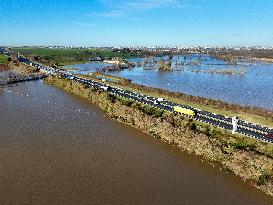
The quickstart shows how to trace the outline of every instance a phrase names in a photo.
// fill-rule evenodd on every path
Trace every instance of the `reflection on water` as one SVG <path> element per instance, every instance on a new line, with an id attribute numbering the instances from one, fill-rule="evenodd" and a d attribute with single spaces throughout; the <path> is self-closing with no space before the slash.
<path id="1" fill-rule="evenodd" d="M 110 120 L 97 108 L 78 98 L 65 93 L 60 90 L 44 84 L 40 81 L 23 83 L 0 90 L 0 164 L 0 204 L 119 204 L 248 204 L 273 204 L 272 200 L 264 194 L 249 186 L 244 184 L 237 179 L 201 163 L 198 159 L 182 153 L 171 147 L 134 129 Z"/>
<path id="2" fill-rule="evenodd" d="M 188 55 L 186 56 L 174 57 L 173 64 L 175 64 L 178 60 L 181 71 L 167 71 L 145 70 L 141 67 L 128 70 L 109 72 L 109 74 L 130 79 L 136 83 L 182 93 L 209 98 L 222 100 L 230 103 L 258 107 L 270 110 L 273 110 L 273 105 L 272 101 L 273 97 L 273 70 L 273 64 L 250 64 L 228 65 L 224 62 L 210 57 L 206 55 Z M 243 75 L 225 75 L 219 74 L 199 73 L 191 72 L 195 70 L 210 70 L 212 69 L 221 70 L 225 69 L 234 70 L 246 69 L 246 73 Z M 84 68 L 82 65 L 75 65 L 74 67 L 84 71 L 88 70 L 88 64 L 86 64 Z M 144 61 L 143 59 L 132 59 L 129 61 L 138 62 Z M 92 70 L 89 65 L 90 71 Z"/>

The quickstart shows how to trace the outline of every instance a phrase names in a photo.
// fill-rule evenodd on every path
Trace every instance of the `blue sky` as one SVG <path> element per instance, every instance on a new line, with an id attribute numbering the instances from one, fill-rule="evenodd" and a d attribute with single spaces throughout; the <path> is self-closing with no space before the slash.
<path id="1" fill-rule="evenodd" d="M 177 45 L 273 45 L 273 0 L 0 0 L 0 45 L 66 45 L 89 46 L 137 46 L 168 45 L 172 46 Z"/>

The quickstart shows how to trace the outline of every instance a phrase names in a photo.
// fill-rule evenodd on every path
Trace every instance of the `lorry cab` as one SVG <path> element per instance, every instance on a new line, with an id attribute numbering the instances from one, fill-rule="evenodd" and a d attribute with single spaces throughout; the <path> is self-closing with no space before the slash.
<path id="1" fill-rule="evenodd" d="M 155 99 L 153 103 L 156 104 L 160 104 L 160 103 L 165 101 L 165 99 L 163 98 L 157 98 L 156 101 Z"/>
<path id="2" fill-rule="evenodd" d="M 166 100 L 163 98 L 158 98 L 157 100 L 158 102 L 162 102 Z"/>
<path id="3" fill-rule="evenodd" d="M 100 88 L 104 91 L 108 91 L 109 90 L 109 86 L 100 86 Z"/>

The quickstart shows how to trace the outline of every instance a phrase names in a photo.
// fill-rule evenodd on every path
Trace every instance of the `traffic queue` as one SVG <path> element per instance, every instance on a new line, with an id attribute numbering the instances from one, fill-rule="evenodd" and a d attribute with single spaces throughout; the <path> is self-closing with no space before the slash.
<path id="1" fill-rule="evenodd" d="M 236 124 L 233 123 L 233 118 L 226 116 L 224 116 L 198 109 L 165 100 L 164 98 L 158 98 L 127 90 L 116 87 L 108 84 L 104 82 L 99 82 L 84 78 L 80 78 L 65 71 L 61 69 L 45 66 L 31 60 L 17 53 L 17 60 L 31 66 L 35 67 L 41 71 L 51 75 L 59 76 L 82 84 L 86 85 L 95 89 L 107 92 L 110 94 L 128 99 L 137 102 L 151 106 L 157 108 L 170 112 L 179 114 L 199 121 L 205 123 L 210 124 L 217 127 L 233 131 L 233 133 L 237 132 L 242 134 L 269 142 L 273 142 L 273 129 L 253 124 L 240 120 L 236 120 Z"/>

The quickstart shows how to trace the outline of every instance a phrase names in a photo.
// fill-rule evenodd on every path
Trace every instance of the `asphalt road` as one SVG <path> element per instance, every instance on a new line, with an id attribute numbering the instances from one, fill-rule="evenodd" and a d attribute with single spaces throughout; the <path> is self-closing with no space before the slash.
<path id="1" fill-rule="evenodd" d="M 18 61 L 35 67 L 51 75 L 57 75 L 62 77 L 85 85 L 93 88 L 107 92 L 115 96 L 121 97 L 137 102 L 151 106 L 157 108 L 170 112 L 175 112 L 173 108 L 175 106 L 177 106 L 195 111 L 195 115 L 192 119 L 231 131 L 233 128 L 232 121 L 232 117 L 224 116 L 202 110 L 187 106 L 179 104 L 164 100 L 160 100 L 154 97 L 127 90 L 122 89 L 114 86 L 111 86 L 106 83 L 102 83 L 83 78 L 79 78 L 66 72 L 66 71 L 45 66 L 31 60 L 20 55 L 17 56 Z M 253 124 L 242 120 L 238 120 L 238 127 L 236 132 L 241 134 L 268 142 L 273 143 L 273 139 L 272 132 L 273 134 L 273 129 L 259 125 Z M 4 53 L 6 55 L 10 55 L 8 51 L 0 48 L 0 53 Z"/>

